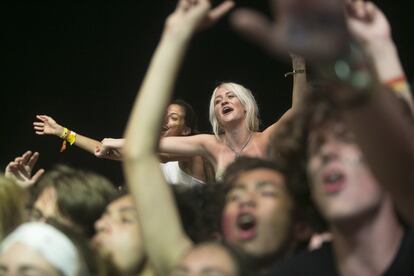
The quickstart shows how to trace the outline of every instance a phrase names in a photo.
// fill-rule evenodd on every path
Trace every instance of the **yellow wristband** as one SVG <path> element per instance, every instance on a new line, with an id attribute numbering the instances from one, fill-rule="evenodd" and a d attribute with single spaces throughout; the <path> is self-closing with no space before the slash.
<path id="1" fill-rule="evenodd" d="M 65 127 L 63 131 L 60 136 L 61 139 L 65 139 L 67 137 L 69 130 Z"/>
<path id="2" fill-rule="evenodd" d="M 70 131 L 69 135 L 67 136 L 66 141 L 67 141 L 71 144 L 69 145 L 73 145 L 73 144 L 76 140 L 76 133 L 74 131 Z"/>

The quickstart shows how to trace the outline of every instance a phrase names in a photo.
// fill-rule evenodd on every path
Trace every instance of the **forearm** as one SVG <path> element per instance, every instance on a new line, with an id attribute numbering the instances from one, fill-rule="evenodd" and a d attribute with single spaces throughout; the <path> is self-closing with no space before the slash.
<path id="1" fill-rule="evenodd" d="M 98 147 L 102 144 L 98 141 L 93 139 L 82 135 L 77 133 L 75 142 L 74 143 L 76 146 L 89 152 L 90 153 L 94 154 L 97 147 Z"/>
<path id="2" fill-rule="evenodd" d="M 189 38 L 183 39 L 175 39 L 170 33 L 164 34 L 151 62 L 150 66 L 144 80 L 133 108 L 127 127 L 125 136 L 127 141 L 125 153 L 126 157 L 134 158 L 144 154 L 154 154 L 158 147 L 158 141 L 160 129 L 166 108 L 170 100 L 173 90 L 174 84 L 184 52 L 187 47 Z M 134 141 L 140 141 L 140 143 L 134 143 Z"/>
<path id="3" fill-rule="evenodd" d="M 76 134 L 73 144 L 74 145 L 93 154 L 95 153 L 96 148 L 100 146 L 101 144 L 100 142 L 91 138 L 87 137 L 75 132 Z M 74 133 L 74 131 L 63 127 L 59 127 L 59 128 L 55 135 L 60 138 L 63 139 L 67 139 L 69 143 L 69 140 L 66 138 L 68 137 L 70 133 Z M 67 134 L 65 136 L 65 132 L 66 130 Z"/>
<path id="4" fill-rule="evenodd" d="M 170 100 L 177 74 L 190 37 L 174 37 L 170 32 L 165 32 L 156 50 L 135 102 L 127 127 L 125 136 L 124 159 L 124 168 L 128 184 L 135 199 L 142 228 L 143 239 L 145 243 L 146 251 L 151 261 L 161 275 L 168 275 L 177 262 L 192 244 L 185 235 L 180 223 L 179 215 L 169 188 L 162 174 L 157 153 L 160 129 L 167 106 Z M 154 199 L 162 205 L 154 209 Z"/>
<path id="5" fill-rule="evenodd" d="M 126 179 L 129 185 L 130 191 L 134 196 L 141 225 L 142 237 L 145 241 L 146 252 L 151 262 L 156 268 L 159 275 L 169 275 L 173 268 L 192 245 L 191 241 L 186 237 L 180 223 L 179 215 L 174 203 L 175 201 L 170 189 L 165 182 L 165 180 L 159 168 L 159 159 L 155 156 L 148 156 L 145 160 L 127 161 L 124 164 Z M 158 206 L 154 208 L 154 199 L 156 199 Z"/>
<path id="6" fill-rule="evenodd" d="M 397 49 L 395 44 L 391 38 L 383 39 L 384 40 L 375 41 L 365 46 L 365 48 L 371 58 L 376 72 L 380 81 L 384 84 L 388 84 L 390 81 L 400 77 L 405 77 L 405 74 L 399 58 Z M 391 87 L 395 93 L 407 101 L 412 108 L 412 101 L 413 103 L 411 92 L 408 85 L 398 89 Z"/>

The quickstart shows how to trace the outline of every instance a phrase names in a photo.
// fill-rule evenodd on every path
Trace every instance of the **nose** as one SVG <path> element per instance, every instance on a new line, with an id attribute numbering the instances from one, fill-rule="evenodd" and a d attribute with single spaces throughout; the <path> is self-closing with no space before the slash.
<path id="1" fill-rule="evenodd" d="M 96 232 L 101 232 L 105 230 L 106 228 L 107 230 L 107 226 L 108 224 L 107 219 L 105 214 L 103 214 L 95 223 L 94 225 Z"/>
<path id="2" fill-rule="evenodd" d="M 252 192 L 247 192 L 245 193 L 244 193 L 239 202 L 240 207 L 255 207 L 256 205 L 256 198 L 254 193 Z"/>
<path id="3" fill-rule="evenodd" d="M 168 115 L 164 116 L 163 123 L 162 122 L 163 126 L 166 126 L 168 123 L 168 116 L 166 116 Z"/>
<path id="4" fill-rule="evenodd" d="M 336 159 L 338 157 L 339 149 L 338 144 L 335 142 L 331 140 L 326 140 L 324 144 L 322 145 L 321 150 L 321 154 L 322 162 L 325 163 L 329 162 Z"/>

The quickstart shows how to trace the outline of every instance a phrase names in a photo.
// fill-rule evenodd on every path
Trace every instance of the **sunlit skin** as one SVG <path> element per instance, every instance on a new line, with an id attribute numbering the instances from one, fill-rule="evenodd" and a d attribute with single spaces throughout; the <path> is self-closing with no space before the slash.
<path id="1" fill-rule="evenodd" d="M 167 112 L 165 116 L 164 122 L 162 126 L 162 135 L 163 137 L 174 136 L 183 136 L 190 134 L 190 130 L 185 124 L 185 118 L 186 114 L 185 111 L 180 105 L 176 104 L 170 104 L 167 109 Z"/>
<path id="2" fill-rule="evenodd" d="M 61 275 L 56 268 L 55 268 L 39 253 L 30 247 L 18 242 L 12 245 L 4 252 L 0 256 L 0 275 L 5 276 L 19 275 L 42 276 L 59 276 Z"/>
<path id="3" fill-rule="evenodd" d="M 385 194 L 378 184 L 362 157 L 362 153 L 355 143 L 354 138 L 350 133 L 345 131 L 343 124 L 335 124 L 311 133 L 309 137 L 309 152 L 308 173 L 312 186 L 312 196 L 325 218 L 330 221 L 340 221 L 346 219 L 372 211 L 383 201 Z"/>
<path id="4" fill-rule="evenodd" d="M 237 275 L 237 269 L 234 261 L 230 254 L 221 246 L 216 244 L 208 243 L 194 247 L 190 251 L 180 262 L 176 267 L 171 274 L 173 276 L 206 276 L 210 275 L 219 276 L 233 276 Z"/>
<path id="5" fill-rule="evenodd" d="M 142 263 L 144 256 L 143 247 L 141 239 L 141 233 L 139 227 L 136 208 L 134 204 L 132 196 L 126 195 L 110 203 L 107 207 L 105 212 L 95 224 L 96 234 L 93 238 L 93 243 L 104 257 L 109 258 L 120 271 L 127 274 L 136 271 Z"/>
<path id="6" fill-rule="evenodd" d="M 227 196 L 226 203 L 224 208 L 222 225 L 225 240 L 231 244 L 241 248 L 244 251 L 254 256 L 260 257 L 272 254 L 286 248 L 285 245 L 291 241 L 292 229 L 293 225 L 292 218 L 293 203 L 285 186 L 285 180 L 282 174 L 270 169 L 260 168 L 241 173 L 236 180 L 232 183 L 232 187 Z M 243 229 L 240 224 L 240 219 L 247 214 L 253 219 L 253 226 L 247 229 Z"/>

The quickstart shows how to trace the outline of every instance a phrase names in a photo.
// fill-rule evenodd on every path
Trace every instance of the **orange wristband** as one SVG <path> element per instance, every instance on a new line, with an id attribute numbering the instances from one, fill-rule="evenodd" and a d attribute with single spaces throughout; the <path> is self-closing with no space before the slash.
<path id="1" fill-rule="evenodd" d="M 410 90 L 410 89 L 405 76 L 403 75 L 396 77 L 389 80 L 385 82 L 386 85 L 396 92 L 399 93 L 409 92 Z"/>

